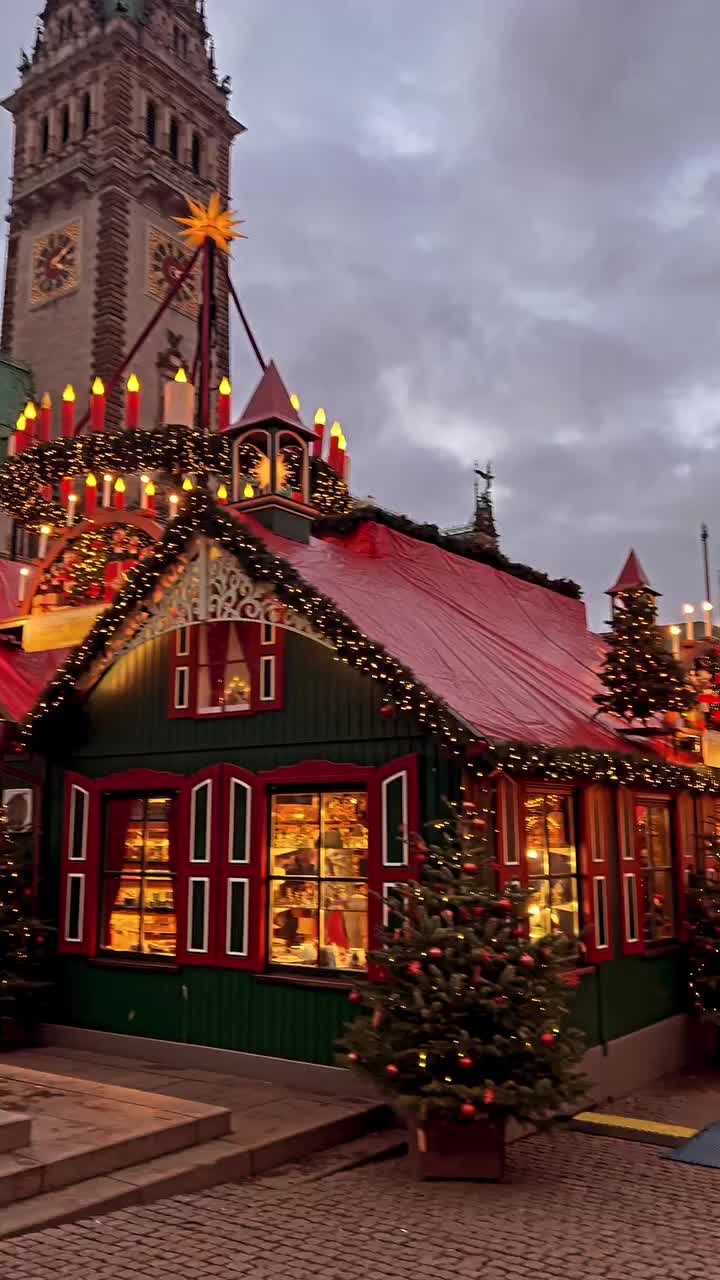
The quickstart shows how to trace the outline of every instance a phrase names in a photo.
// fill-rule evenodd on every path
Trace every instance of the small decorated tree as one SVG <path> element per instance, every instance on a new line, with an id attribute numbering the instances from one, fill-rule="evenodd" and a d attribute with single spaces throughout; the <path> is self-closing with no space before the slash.
<path id="1" fill-rule="evenodd" d="M 563 935 L 529 938 L 526 894 L 517 883 L 498 893 L 491 885 L 485 822 L 469 805 L 460 818 L 433 824 L 433 844 L 414 841 L 421 872 L 419 881 L 403 887 L 403 896 L 387 904 L 390 917 L 372 961 L 371 980 L 352 992 L 350 998 L 361 1010 L 343 1040 L 344 1061 L 369 1076 L 391 1094 L 400 1110 L 412 1114 L 420 1154 L 445 1147 L 464 1148 L 490 1130 L 497 1159 L 475 1176 L 501 1176 L 505 1121 L 512 1117 L 522 1122 L 541 1123 L 583 1095 L 585 1083 L 577 1069 L 583 1049 L 583 1036 L 567 1024 L 571 1000 L 573 946 Z M 434 1165 L 431 1176 L 468 1176 L 467 1172 L 444 1174 Z"/>
<path id="2" fill-rule="evenodd" d="M 27 1041 L 39 1016 L 42 1000 L 50 988 L 49 975 L 52 951 L 50 930 L 33 916 L 32 861 L 21 851 L 20 838 L 9 835 L 6 809 L 0 807 L 0 1043 Z"/>
<path id="3" fill-rule="evenodd" d="M 646 585 L 638 585 L 614 593 L 614 610 L 604 663 L 600 675 L 604 690 L 594 698 L 601 710 L 620 718 L 630 725 L 636 722 L 646 725 L 649 718 L 669 712 L 682 713 L 691 709 L 694 703 L 694 693 L 687 687 L 684 674 L 679 664 L 666 649 L 657 625 L 657 611 L 654 591 Z"/>
<path id="4" fill-rule="evenodd" d="M 694 876 L 689 887 L 688 898 L 688 977 L 691 1011 L 698 1020 L 720 1027 L 720 842 L 714 828 L 709 829 L 699 837 L 701 855 L 704 863 L 704 871 Z"/>

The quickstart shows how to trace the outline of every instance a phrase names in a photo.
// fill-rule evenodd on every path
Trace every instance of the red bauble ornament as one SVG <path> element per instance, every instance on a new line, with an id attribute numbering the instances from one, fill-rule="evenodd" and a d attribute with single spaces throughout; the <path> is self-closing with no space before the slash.
<path id="1" fill-rule="evenodd" d="M 498 995 L 495 999 L 496 1006 L 503 1007 L 508 1004 L 508 997 L 504 995 Z"/>
<path id="2" fill-rule="evenodd" d="M 523 954 L 520 958 L 519 962 L 523 967 L 530 968 L 534 967 L 535 963 L 534 959 L 531 955 L 527 954 Z"/>
<path id="3" fill-rule="evenodd" d="M 441 948 L 435 947 L 428 950 L 428 956 L 433 959 L 441 959 L 444 953 Z"/>
<path id="4" fill-rule="evenodd" d="M 483 1101 L 484 1105 L 489 1106 L 494 1102 L 495 1098 L 495 1092 L 491 1089 L 487 1089 L 483 1096 Z"/>
<path id="5" fill-rule="evenodd" d="M 355 1051 L 348 1053 L 347 1057 L 349 1062 L 354 1063 L 358 1062 L 358 1055 Z"/>
<path id="6" fill-rule="evenodd" d="M 522 928 L 519 927 L 512 930 L 511 935 L 512 937 L 517 938 L 522 937 L 524 932 Z"/>
<path id="7" fill-rule="evenodd" d="M 476 1115 L 476 1107 L 471 1103 L 463 1103 L 460 1109 L 461 1114 L 464 1118 L 471 1119 Z"/>
<path id="8" fill-rule="evenodd" d="M 45 939 L 44 935 L 40 935 L 36 937 L 36 942 L 41 945 L 45 943 Z"/>
<path id="9" fill-rule="evenodd" d="M 441 911 L 441 917 L 450 922 L 454 921 L 454 915 L 452 911 L 448 909 Z"/>
<path id="10" fill-rule="evenodd" d="M 415 855 L 415 859 L 418 864 L 421 865 L 425 864 L 428 860 L 426 854 L 422 853 L 418 853 Z"/>
<path id="11" fill-rule="evenodd" d="M 361 998 L 360 993 L 354 990 L 349 993 L 348 998 L 351 1003 L 356 1003 L 360 1002 Z"/>
<path id="12" fill-rule="evenodd" d="M 512 903 L 507 899 L 502 899 L 497 902 L 498 909 L 505 911 L 512 909 Z"/>
<path id="13" fill-rule="evenodd" d="M 472 1058 L 465 1056 L 460 1059 L 460 1066 L 465 1070 L 471 1069 L 474 1064 Z"/>
<path id="14" fill-rule="evenodd" d="M 547 1046 L 551 1045 L 555 1042 L 555 1038 L 554 1034 L 550 1033 L 544 1033 L 541 1037 L 541 1043 Z"/>
<path id="15" fill-rule="evenodd" d="M 399 1068 L 393 1063 L 386 1065 L 385 1070 L 387 1075 L 394 1077 L 399 1074 Z"/>
<path id="16" fill-rule="evenodd" d="M 382 706 L 380 713 L 383 718 L 387 719 L 394 718 L 395 714 L 395 706 L 388 704 Z"/>
<path id="17" fill-rule="evenodd" d="M 486 825 L 485 819 L 479 818 L 473 818 L 470 824 L 473 829 L 479 830 L 483 829 Z"/>
<path id="18" fill-rule="evenodd" d="M 422 972 L 422 966 L 420 962 L 416 960 L 412 962 L 408 965 L 408 972 L 413 976 L 420 976 Z"/>
<path id="19" fill-rule="evenodd" d="M 469 862 L 464 864 L 463 869 L 467 874 L 471 875 L 477 873 L 478 869 L 477 864 L 473 862 Z"/>
<path id="20" fill-rule="evenodd" d="M 477 917 L 483 916 L 485 912 L 485 907 L 477 906 L 473 908 L 473 914 Z"/>

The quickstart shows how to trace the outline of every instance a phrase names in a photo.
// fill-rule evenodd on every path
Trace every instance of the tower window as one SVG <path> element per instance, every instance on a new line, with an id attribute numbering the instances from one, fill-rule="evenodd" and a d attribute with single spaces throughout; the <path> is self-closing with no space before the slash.
<path id="1" fill-rule="evenodd" d="M 66 146 L 70 138 L 70 110 L 68 105 L 65 105 L 62 114 L 62 144 Z"/>
<path id="2" fill-rule="evenodd" d="M 152 146 L 156 146 L 157 128 L 157 113 L 155 103 L 149 102 L 147 106 L 146 117 L 146 134 L 147 142 Z"/>
<path id="3" fill-rule="evenodd" d="M 177 160 L 179 152 L 179 126 L 176 118 L 172 117 L 170 122 L 169 141 L 169 150 L 173 159 Z"/>
<path id="4" fill-rule="evenodd" d="M 198 134 L 194 132 L 192 140 L 192 167 L 193 171 L 196 175 L 200 175 L 201 171 L 202 151 L 202 147 L 201 140 Z"/>
<path id="5" fill-rule="evenodd" d="M 83 113 L 82 117 L 83 123 L 83 135 L 87 134 L 90 130 L 92 122 L 92 100 L 89 92 L 84 95 L 83 104 Z"/>
<path id="6" fill-rule="evenodd" d="M 45 156 L 49 153 L 50 139 L 50 124 L 49 117 L 45 116 L 42 121 L 41 128 L 41 147 L 42 155 Z"/>

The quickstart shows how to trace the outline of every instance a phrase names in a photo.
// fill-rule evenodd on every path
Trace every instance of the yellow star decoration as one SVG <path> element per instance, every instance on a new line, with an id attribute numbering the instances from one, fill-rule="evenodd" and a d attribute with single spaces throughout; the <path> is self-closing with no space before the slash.
<path id="1" fill-rule="evenodd" d="M 207 208 L 187 197 L 187 202 L 191 216 L 173 219 L 184 226 L 181 236 L 193 247 L 201 246 L 208 239 L 212 240 L 218 248 L 226 254 L 230 254 L 230 241 L 239 238 L 247 238 L 244 234 L 234 229 L 242 224 L 229 209 L 222 210 L 220 195 L 216 193 L 211 197 Z"/>

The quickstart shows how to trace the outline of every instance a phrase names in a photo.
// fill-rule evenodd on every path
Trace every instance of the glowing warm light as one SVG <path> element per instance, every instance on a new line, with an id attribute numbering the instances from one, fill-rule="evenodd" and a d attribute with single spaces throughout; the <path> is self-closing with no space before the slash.
<path id="1" fill-rule="evenodd" d="M 169 503 L 175 506 L 177 505 L 179 500 L 177 495 L 173 493 L 169 497 Z"/>
<path id="2" fill-rule="evenodd" d="M 140 391 L 140 384 L 139 380 L 135 374 L 131 374 L 127 383 L 127 390 L 132 393 L 136 393 Z"/>
<path id="3" fill-rule="evenodd" d="M 119 476 L 115 483 L 114 487 L 114 491 L 121 494 L 126 492 L 126 485 L 124 479 Z"/>
<path id="4" fill-rule="evenodd" d="M 347 441 L 345 435 L 341 434 L 338 440 L 338 446 L 340 450 L 345 451 L 347 448 Z"/>
<path id="5" fill-rule="evenodd" d="M 52 408 L 52 400 L 50 394 L 47 392 L 45 392 L 42 397 L 41 402 L 41 407 L 44 411 Z"/>
<path id="6" fill-rule="evenodd" d="M 21 577 L 25 577 L 29 576 L 30 571 L 28 567 L 24 567 L 20 569 L 20 575 Z"/>
<path id="7" fill-rule="evenodd" d="M 21 414 L 18 418 L 16 422 L 16 431 L 21 432 L 26 432 L 26 419 L 24 414 Z"/>
<path id="8" fill-rule="evenodd" d="M 184 384 L 188 384 L 188 378 L 185 370 L 181 367 L 176 373 L 174 381 L 178 383 Z"/>
<path id="9" fill-rule="evenodd" d="M 299 397 L 295 394 L 290 395 L 290 402 L 292 407 L 296 412 L 300 412 L 301 407 L 301 403 Z"/>
<path id="10" fill-rule="evenodd" d="M 529 908 L 529 916 L 536 916 L 540 915 L 540 908 L 536 905 L 534 905 Z"/>
<path id="11" fill-rule="evenodd" d="M 94 474 L 89 474 L 86 479 L 86 486 L 91 488 L 97 486 L 97 480 Z"/>
<path id="12" fill-rule="evenodd" d="M 249 482 L 245 487 L 243 493 L 243 497 L 246 499 L 254 498 L 255 494 L 253 486 Z"/>
<path id="13" fill-rule="evenodd" d="M 188 492 L 192 491 L 193 487 L 191 480 L 187 476 L 183 482 L 182 488 L 184 492 Z"/>
<path id="14" fill-rule="evenodd" d="M 148 485 L 149 481 L 149 477 L 147 475 L 143 474 L 142 476 L 141 474 L 141 483 L 144 485 Z"/>
<path id="15" fill-rule="evenodd" d="M 319 408 L 316 412 L 314 422 L 315 420 L 315 425 L 321 426 L 325 426 L 327 421 L 327 416 L 325 411 L 323 408 Z"/>
<path id="16" fill-rule="evenodd" d="M 228 377 L 223 377 L 218 389 L 221 396 L 230 396 L 232 393 L 232 386 Z"/>
<path id="17" fill-rule="evenodd" d="M 527 857 L 534 860 L 538 859 L 539 855 L 538 851 L 534 849 L 527 849 Z"/>
<path id="18" fill-rule="evenodd" d="M 335 421 L 332 426 L 330 434 L 332 438 L 339 440 L 343 434 L 341 425 L 339 421 Z"/>
<path id="19" fill-rule="evenodd" d="M 40 532 L 44 537 L 48 537 L 52 531 L 50 526 L 46 525 L 42 525 L 40 531 Z"/>
<path id="20" fill-rule="evenodd" d="M 105 396 L 105 387 L 101 377 L 96 377 L 92 386 L 92 392 L 93 396 Z"/>
<path id="21" fill-rule="evenodd" d="M 76 394 L 72 385 L 68 383 L 63 392 L 63 402 L 71 404 L 76 402 Z"/>
<path id="22" fill-rule="evenodd" d="M 708 612 L 712 611 L 713 607 L 712 603 L 709 601 L 704 601 L 702 605 L 702 611 Z"/>
<path id="23" fill-rule="evenodd" d="M 155 497 L 156 493 L 156 489 L 154 484 L 152 481 L 148 481 L 146 488 L 146 493 L 149 498 Z"/>
<path id="24" fill-rule="evenodd" d="M 32 401 L 29 401 L 25 407 L 24 414 L 26 421 L 35 421 L 37 418 L 37 409 L 35 405 Z"/>
<path id="25" fill-rule="evenodd" d="M 173 219 L 184 227 L 180 235 L 195 248 L 210 240 L 224 253 L 229 254 L 231 241 L 238 238 L 247 238 L 244 234 L 235 229 L 242 224 L 229 209 L 223 210 L 220 195 L 216 192 L 210 198 L 207 208 L 189 198 L 187 200 L 190 217 Z"/>
<path id="26" fill-rule="evenodd" d="M 682 628 L 678 625 L 672 625 L 669 630 L 671 635 L 680 635 Z"/>
<path id="27" fill-rule="evenodd" d="M 683 604 L 683 612 L 687 615 L 692 615 L 694 612 L 694 606 L 691 604 Z"/>
<path id="28" fill-rule="evenodd" d="M 217 497 L 220 502 L 226 502 L 228 499 L 228 492 L 227 488 L 225 484 L 221 484 L 217 491 Z"/>

